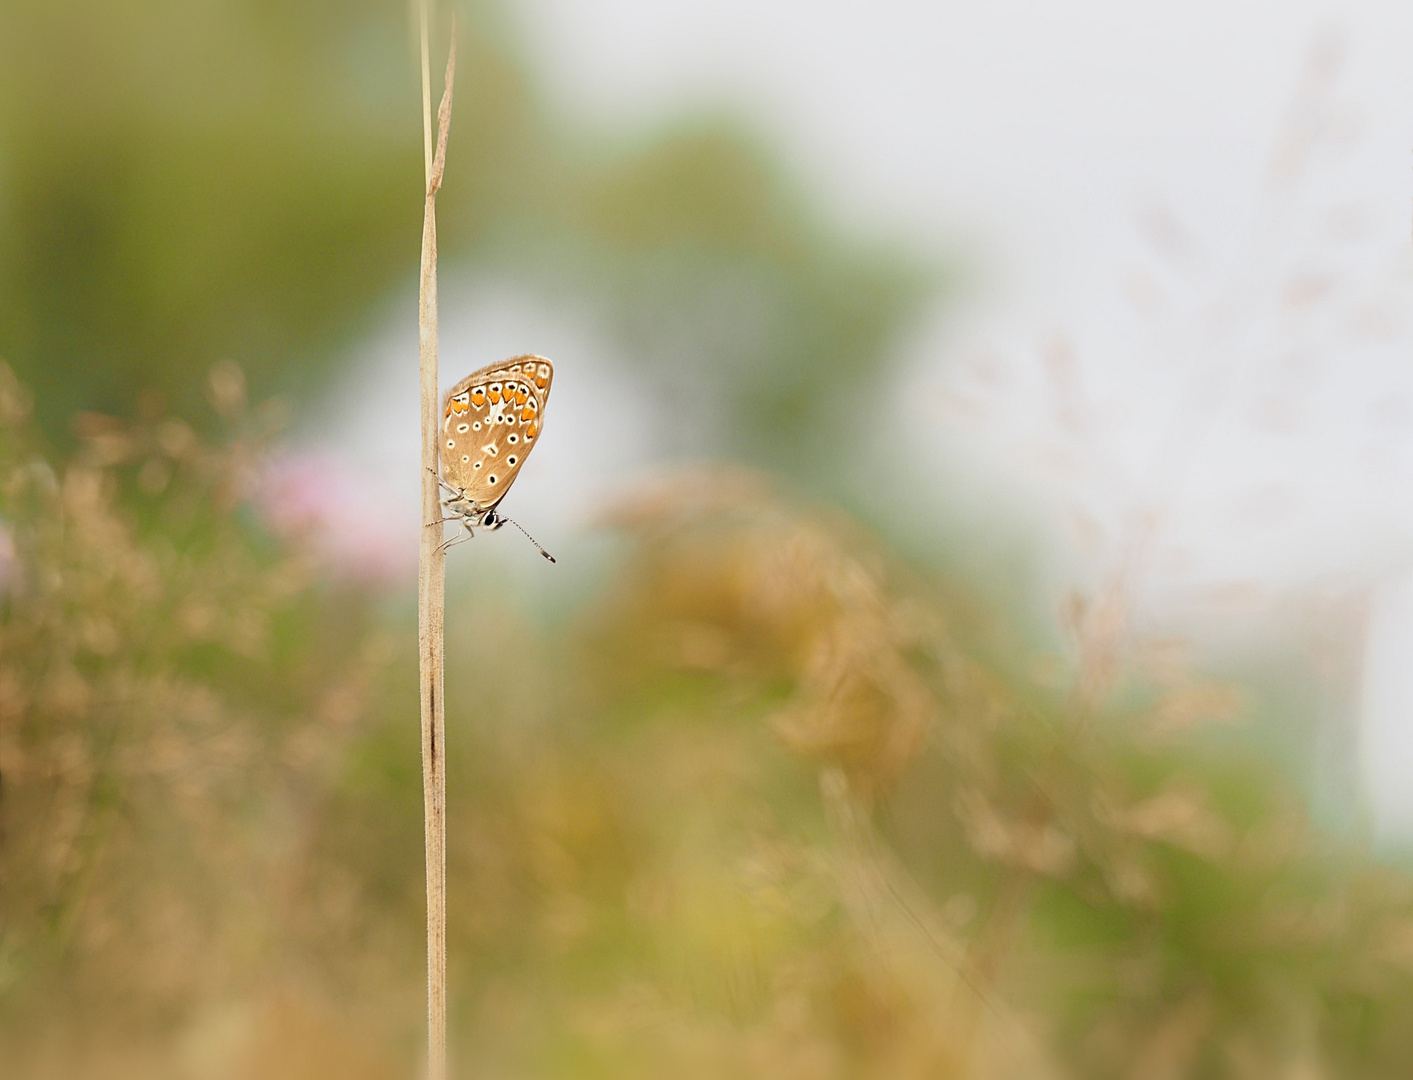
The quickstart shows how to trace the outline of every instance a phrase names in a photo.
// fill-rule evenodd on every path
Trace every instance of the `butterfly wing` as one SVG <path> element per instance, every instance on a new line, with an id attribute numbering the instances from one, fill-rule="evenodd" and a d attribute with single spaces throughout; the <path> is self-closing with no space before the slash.
<path id="1" fill-rule="evenodd" d="M 526 354 L 478 370 L 457 383 L 446 395 L 440 449 L 443 478 L 483 509 L 492 507 L 503 497 L 515 479 L 538 438 L 553 376 L 553 365 L 547 358 Z"/>

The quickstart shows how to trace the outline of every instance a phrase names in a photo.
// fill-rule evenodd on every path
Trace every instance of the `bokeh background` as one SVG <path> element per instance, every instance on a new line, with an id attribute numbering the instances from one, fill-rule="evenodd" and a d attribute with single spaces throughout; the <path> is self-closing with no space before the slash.
<path id="1" fill-rule="evenodd" d="M 478 536 L 449 559 L 447 673 L 452 1067 L 463 1077 L 1138 1078 L 1403 1077 L 1413 1056 L 1413 498 L 1413 372 L 1409 371 L 1413 13 L 1394 3 L 1240 3 L 882 4 L 490 0 L 459 5 L 460 57 L 441 223 L 442 381 L 520 351 L 551 355 L 558 369 L 543 445 L 503 505 L 560 558 L 551 568 L 512 530 Z M 419 84 L 406 4 L 385 2 L 7 3 L 0 21 L 0 1074 L 24 1078 L 404 1078 L 422 1069 L 425 961 L 414 587 L 418 509 L 415 295 L 422 179 Z"/>

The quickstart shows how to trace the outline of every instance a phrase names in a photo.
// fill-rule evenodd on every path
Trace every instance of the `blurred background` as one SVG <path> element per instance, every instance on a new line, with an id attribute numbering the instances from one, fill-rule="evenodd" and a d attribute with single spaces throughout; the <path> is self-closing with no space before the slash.
<path id="1" fill-rule="evenodd" d="M 460 1077 L 1401 1078 L 1413 1053 L 1413 372 L 1410 10 L 1390 2 L 1121 4 L 1113 0 L 976 5 L 490 0 L 457 5 L 460 49 L 446 181 L 440 197 L 442 383 L 521 351 L 557 362 L 543 446 L 502 505 L 560 559 L 551 568 L 512 530 L 480 535 L 448 558 L 447 676 L 452 1069 Z M 416 293 L 422 175 L 419 83 L 407 4 L 364 0 L 55 5 L 7 0 L 0 14 L 0 1068 L 5 1077 L 406 1077 L 422 1069 L 425 945 L 414 601 L 418 512 Z"/>

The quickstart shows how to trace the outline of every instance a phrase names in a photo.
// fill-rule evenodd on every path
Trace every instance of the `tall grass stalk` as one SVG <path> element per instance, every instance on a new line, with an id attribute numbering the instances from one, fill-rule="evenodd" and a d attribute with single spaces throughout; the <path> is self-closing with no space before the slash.
<path id="1" fill-rule="evenodd" d="M 450 116 L 455 60 L 454 25 L 447 63 L 444 94 L 439 108 L 435 154 L 432 143 L 428 1 L 419 0 L 425 171 L 426 180 L 419 291 L 419 340 L 422 443 L 421 498 L 422 527 L 419 556 L 419 656 L 427 906 L 428 1080 L 446 1080 L 446 799 L 444 679 L 444 555 L 440 547 L 442 532 L 438 477 L 438 365 L 436 195 L 442 180 Z"/>

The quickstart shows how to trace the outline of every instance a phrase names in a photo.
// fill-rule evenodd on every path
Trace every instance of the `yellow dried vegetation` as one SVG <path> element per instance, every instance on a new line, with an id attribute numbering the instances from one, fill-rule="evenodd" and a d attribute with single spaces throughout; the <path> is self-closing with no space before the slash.
<path id="1" fill-rule="evenodd" d="M 1070 656 L 1038 687 L 1013 674 L 1037 667 L 1028 657 L 992 665 L 947 582 L 908 565 L 858 522 L 791 498 L 762 476 L 701 468 L 644 487 L 606 515 L 623 540 L 619 569 L 572 618 L 539 628 L 513 602 L 509 575 L 483 575 L 470 613 L 448 596 L 447 681 L 449 1038 L 452 1076 L 910 1078 L 1400 1076 L 1413 1049 L 1413 880 L 1310 826 L 1292 786 L 1235 734 L 1256 692 L 1202 680 L 1171 644 L 1133 642 L 1118 591 L 1069 610 Z M 228 433 L 214 446 L 154 407 L 138 422 L 82 417 L 77 447 L 61 469 L 33 442 L 24 391 L 0 372 L 0 516 L 5 538 L 0 604 L 0 1050 L 12 1076 L 397 1077 L 417 1069 L 424 1017 L 423 859 L 418 734 L 406 711 L 417 663 L 388 651 L 410 613 L 375 616 L 373 597 L 330 582 L 299 544 L 271 539 L 250 506 L 270 417 L 245 405 L 238 372 L 219 368 L 210 386 Z"/>

